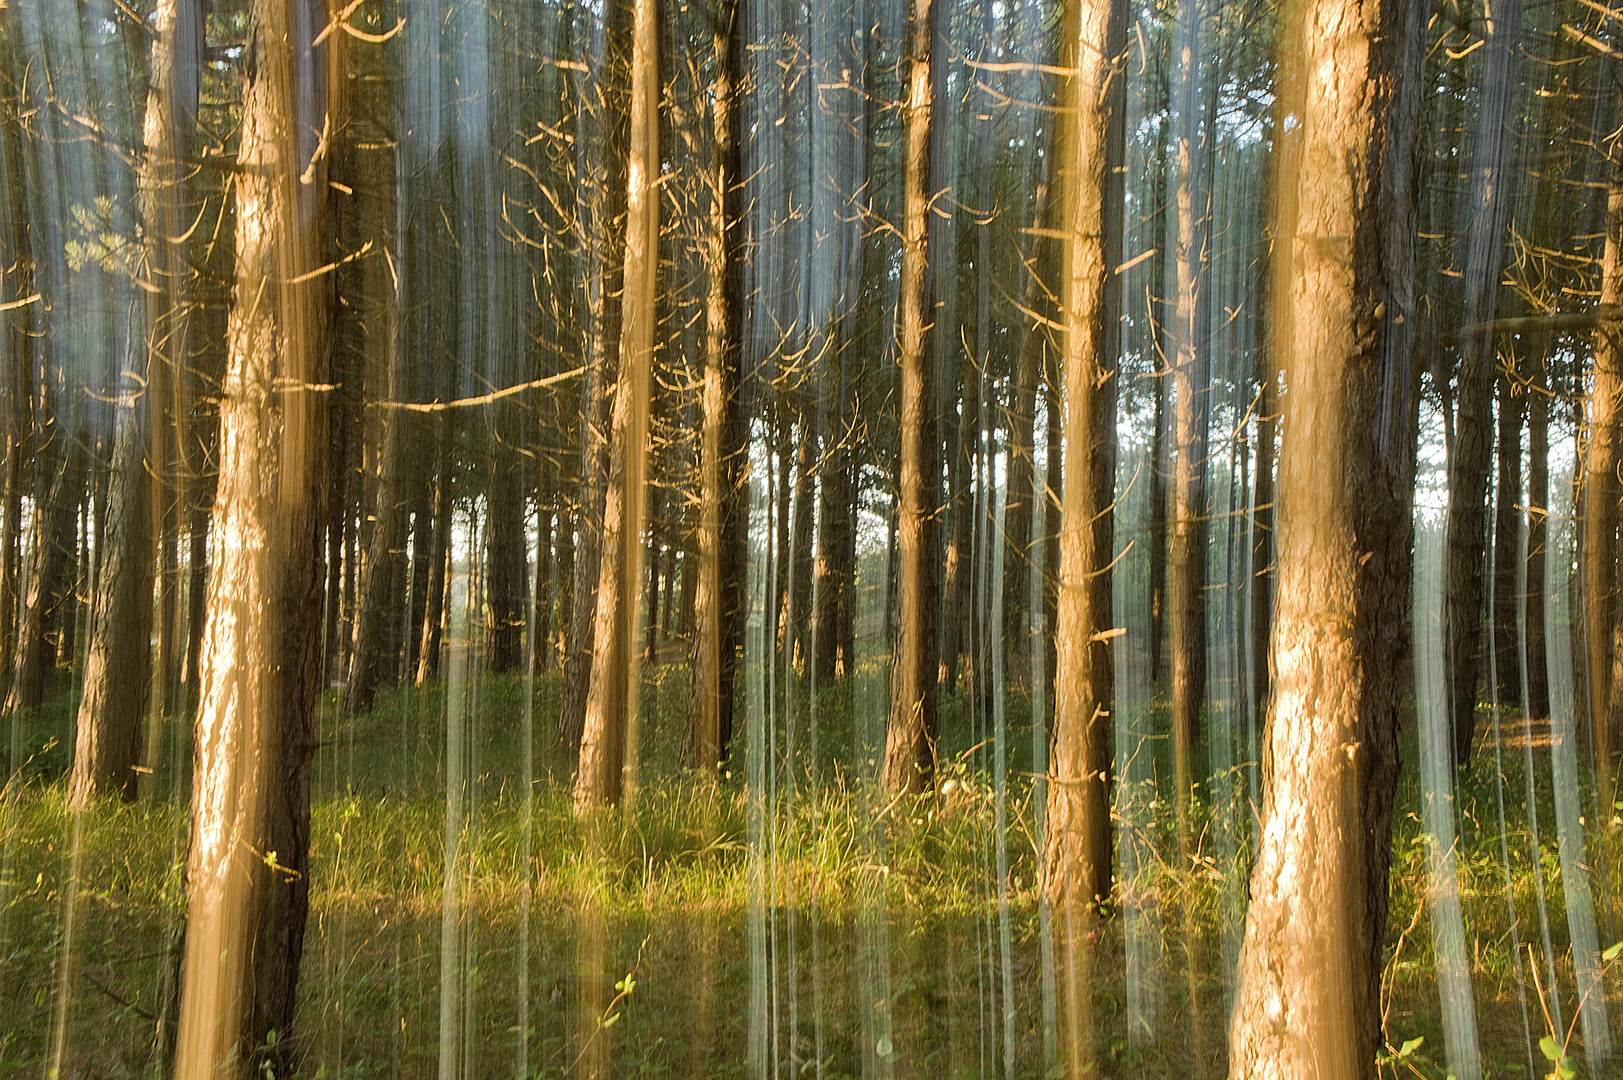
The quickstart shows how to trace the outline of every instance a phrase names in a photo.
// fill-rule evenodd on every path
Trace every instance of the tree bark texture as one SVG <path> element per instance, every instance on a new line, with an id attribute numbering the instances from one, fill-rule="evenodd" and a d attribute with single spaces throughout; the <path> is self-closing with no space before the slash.
<path id="1" fill-rule="evenodd" d="M 1293 9 L 1283 25 L 1293 27 L 1281 83 L 1293 124 L 1280 177 L 1282 261 L 1276 265 L 1274 348 L 1285 377 L 1276 528 L 1278 577 L 1273 632 L 1273 694 L 1264 741 L 1262 815 L 1230 1030 L 1231 1077 L 1373 1077 L 1382 1035 L 1379 986 L 1387 911 L 1392 804 L 1397 774 L 1398 667 L 1405 647 L 1414 438 L 1410 408 L 1416 167 L 1426 8 L 1404 0 L 1337 0 Z"/>
<path id="2" fill-rule="evenodd" d="M 207 625 L 203 639 L 190 841 L 186 869 L 187 921 L 175 1075 L 184 1079 L 294 1071 L 290 1040 L 309 897 L 309 777 L 316 689 L 322 678 L 323 533 L 326 522 L 327 382 L 329 378 L 333 275 L 311 273 L 330 261 L 327 170 L 317 135 L 338 130 L 342 34 L 314 46 L 328 14 L 319 0 L 257 0 L 252 7 L 254 62 L 242 103 L 241 172 L 236 181 L 236 289 L 227 331 L 228 360 L 221 388 L 220 468 L 212 526 Z"/>
<path id="3" fill-rule="evenodd" d="M 900 459 L 898 477 L 897 568 L 897 631 L 892 653 L 890 710 L 882 780 L 887 793 L 920 793 L 931 788 L 936 749 L 937 619 L 940 604 L 939 557 L 939 451 L 936 433 L 936 367 L 931 350 L 933 305 L 927 246 L 932 128 L 931 107 L 931 51 L 939 9 L 929 0 L 914 0 L 910 31 L 901 268 L 898 321 L 900 384 Z"/>

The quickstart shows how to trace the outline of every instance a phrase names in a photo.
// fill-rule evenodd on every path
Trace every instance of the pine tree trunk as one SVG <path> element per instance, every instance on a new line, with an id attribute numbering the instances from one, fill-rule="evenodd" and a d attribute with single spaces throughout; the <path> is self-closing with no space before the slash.
<path id="1" fill-rule="evenodd" d="M 403 410 L 386 404 L 403 401 L 405 386 L 401 349 L 397 284 L 410 272 L 394 233 L 397 171 L 384 150 L 354 150 L 372 165 L 367 188 L 372 190 L 363 213 L 366 231 L 392 260 L 377 256 L 365 261 L 361 273 L 361 292 L 366 309 L 364 346 L 367 370 L 364 387 L 371 402 L 359 430 L 371 433 L 376 464 L 370 502 L 373 519 L 363 559 L 355 624 L 355 639 L 349 667 L 346 707 L 352 715 L 370 708 L 380 683 L 394 680 L 398 661 L 390 645 L 397 614 L 394 605 L 404 574 L 400 537 L 405 463 L 401 438 Z"/>
<path id="2" fill-rule="evenodd" d="M 328 400 L 316 387 L 329 382 L 333 275 L 313 273 L 331 260 L 326 159 L 314 153 L 318 133 L 339 130 L 342 102 L 329 84 L 343 69 L 340 34 L 323 49 L 311 44 L 327 17 L 317 0 L 256 0 L 252 8 L 254 62 L 244 94 L 236 198 L 236 291 L 227 332 L 228 358 L 220 399 L 221 435 L 197 727 L 197 771 L 186 872 L 187 924 L 175 1071 L 179 1077 L 214 1076 L 222 1067 L 239 1076 L 295 1072 L 293 1022 L 309 895 L 309 776 L 316 691 L 324 675 L 321 644 Z"/>
<path id="3" fill-rule="evenodd" d="M 426 604 L 414 680 L 419 687 L 439 675 L 442 635 L 445 618 L 450 567 L 450 536 L 453 524 L 452 459 L 452 411 L 447 409 L 439 413 L 436 438 L 438 457 L 433 499 L 432 538 L 429 559 Z"/>
<path id="4" fill-rule="evenodd" d="M 1175 402 L 1173 501 L 1168 534 L 1168 604 L 1171 616 L 1172 724 L 1176 815 L 1180 865 L 1187 868 L 1192 844 L 1189 817 L 1193 752 L 1200 738 L 1200 714 L 1205 700 L 1206 630 L 1204 594 L 1207 562 L 1207 512 L 1205 492 L 1209 355 L 1199 342 L 1200 278 L 1204 241 L 1201 163 L 1203 155 L 1199 84 L 1200 20 L 1197 0 L 1178 0 L 1174 44 L 1172 184 L 1166 290 L 1170 297 L 1166 347 Z"/>
<path id="5" fill-rule="evenodd" d="M 1118 0 L 1073 0 L 1066 12 L 1059 65 L 1077 72 L 1066 80 L 1061 102 L 1057 173 L 1062 240 L 1061 307 L 1065 485 L 1059 527 L 1060 556 L 1057 603 L 1053 756 L 1050 763 L 1044 879 L 1063 948 L 1064 1028 L 1071 1076 L 1095 1076 L 1093 954 L 1097 907 L 1110 897 L 1112 864 L 1109 795 L 1113 753 L 1111 632 L 1115 401 L 1114 394 L 1120 278 L 1113 272 L 1120 256 L 1122 180 L 1114 167 L 1121 159 L 1125 129 L 1121 74 L 1115 67 L 1123 51 L 1126 9 Z"/>
<path id="6" fill-rule="evenodd" d="M 609 13 L 603 64 L 583 89 L 578 165 L 583 175 L 577 198 L 582 207 L 583 229 L 589 251 L 581 256 L 593 267 L 587 273 L 583 359 L 587 372 L 583 409 L 581 491 L 570 622 L 558 727 L 559 740 L 572 747 L 581 744 L 595 652 L 597 594 L 603 559 L 603 533 L 609 466 L 609 435 L 615 368 L 620 352 L 625 233 L 622 219 L 627 189 L 626 156 L 627 120 L 627 5 L 621 3 Z"/>
<path id="7" fill-rule="evenodd" d="M 624 283 L 624 327 L 620 339 L 618 384 L 615 392 L 593 652 L 574 802 L 578 815 L 635 793 L 641 679 L 639 657 L 632 647 L 636 626 L 643 546 L 649 413 L 658 275 L 659 201 L 653 178 L 658 162 L 658 55 L 654 0 L 635 0 L 631 55 Z"/>
<path id="8" fill-rule="evenodd" d="M 1528 401 L 1528 468 L 1526 557 L 1522 609 L 1525 631 L 1524 645 L 1527 669 L 1526 716 L 1533 718 L 1549 717 L 1549 694 L 1544 611 L 1545 568 L 1549 498 L 1549 401 L 1547 364 L 1551 343 L 1549 335 L 1542 335 L 1532 355 Z"/>
<path id="9" fill-rule="evenodd" d="M 1230 1029 L 1230 1077 L 1372 1078 L 1381 1041 L 1380 976 L 1384 952 L 1397 754 L 1398 669 L 1406 644 L 1415 436 L 1410 413 L 1416 168 L 1427 6 L 1335 0 L 1288 13 L 1282 92 L 1298 124 L 1287 137 L 1280 187 L 1282 239 L 1273 304 L 1273 348 L 1285 375 L 1276 523 L 1278 571 L 1273 630 L 1274 689 L 1265 738 L 1262 817 Z"/>
<path id="10" fill-rule="evenodd" d="M 900 393 L 900 449 L 897 526 L 897 626 L 891 673 L 891 698 L 882 781 L 887 793 L 921 793 L 931 788 L 936 755 L 937 623 L 940 602 L 938 517 L 939 501 L 939 450 L 936 431 L 936 364 L 931 345 L 933 301 L 927 244 L 933 138 L 940 137 L 932 123 L 931 78 L 932 50 L 940 8 L 928 0 L 914 0 L 908 59 L 902 243 L 898 322 Z"/>
<path id="11" fill-rule="evenodd" d="M 115 415 L 107 526 L 103 535 L 101 583 L 89 630 L 82 696 L 79 703 L 75 752 L 70 782 L 70 800 L 79 806 L 98 795 L 117 793 L 130 802 L 136 797 L 144 710 L 150 674 L 153 580 L 151 485 L 144 455 L 147 448 L 146 394 L 138 392 L 144 381 L 137 365 L 145 367 L 146 349 L 132 342 Z"/>
<path id="12" fill-rule="evenodd" d="M 733 442 L 738 429 L 738 377 L 742 338 L 742 257 L 740 107 L 739 83 L 742 47 L 737 0 L 720 0 L 713 25 L 714 80 L 712 95 L 712 137 L 705 255 L 707 276 L 704 369 L 700 404 L 699 501 L 693 607 L 692 678 L 689 708 L 688 760 L 699 769 L 715 770 L 726 757 L 732 710 L 732 625 L 738 621 L 737 589 L 732 582 L 742 568 L 733 558 L 729 519 L 738 516 L 740 445 Z"/>
<path id="13" fill-rule="evenodd" d="M 1521 434 L 1526 395 L 1517 390 L 1512 379 L 1500 374 L 1498 379 L 1497 486 L 1495 497 L 1493 618 L 1495 649 L 1493 660 L 1496 689 L 1495 700 L 1502 705 L 1518 704 L 1520 699 L 1520 676 L 1518 658 L 1518 594 L 1520 530 L 1520 506 L 1524 505 L 1521 477 Z"/>
<path id="14" fill-rule="evenodd" d="M 1619 504 L 1623 494 L 1618 475 L 1623 462 L 1623 329 L 1603 323 L 1596 333 L 1583 492 L 1583 592 L 1592 749 L 1597 772 L 1597 790 L 1609 793 L 1614 772 L 1613 757 L 1623 725 L 1623 694 L 1615 684 L 1614 663 L 1623 659 L 1623 603 L 1620 599 L 1619 560 Z M 1602 306 L 1623 303 L 1623 158 L 1622 154 L 1610 166 L 1600 302 Z"/>
<path id="15" fill-rule="evenodd" d="M 55 452 L 58 463 L 45 503 L 44 513 L 36 513 L 34 536 L 34 557 L 18 633 L 12 681 L 4 712 L 37 708 L 43 701 L 46 668 L 54 665 L 56 652 L 49 637 L 49 617 L 65 578 L 71 577 L 70 564 L 78 545 L 73 531 L 89 461 L 83 433 L 69 434 L 58 426 L 53 438 L 68 443 Z"/>

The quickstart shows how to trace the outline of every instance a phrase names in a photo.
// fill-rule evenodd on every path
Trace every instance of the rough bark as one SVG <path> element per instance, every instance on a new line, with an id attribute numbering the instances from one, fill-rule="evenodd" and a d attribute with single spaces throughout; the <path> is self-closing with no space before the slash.
<path id="1" fill-rule="evenodd" d="M 627 8 L 621 3 L 610 14 L 603 64 L 583 89 L 578 166 L 582 174 L 583 245 L 589 250 L 580 257 L 588 263 L 582 308 L 586 312 L 582 348 L 588 378 L 583 389 L 581 493 L 569 628 L 558 728 L 559 740 L 572 747 L 581 743 L 595 651 L 597 592 L 602 569 L 612 395 L 621 339 L 622 284 L 624 271 L 627 116 Z"/>
<path id="2" fill-rule="evenodd" d="M 1282 25 L 1292 27 L 1281 84 L 1292 124 L 1281 170 L 1281 211 L 1272 344 L 1285 377 L 1276 525 L 1278 577 L 1273 630 L 1274 690 L 1264 742 L 1262 816 L 1230 1030 L 1230 1075 L 1238 1079 L 1287 1076 L 1372 1077 L 1381 1040 L 1380 988 L 1389 878 L 1392 801 L 1397 777 L 1397 705 L 1409 579 L 1414 433 L 1410 424 L 1411 340 L 1418 312 L 1413 295 L 1415 165 L 1426 10 L 1406 0 L 1337 0 L 1295 8 Z"/>
<path id="3" fill-rule="evenodd" d="M 150 675 L 154 554 L 150 511 L 151 487 L 146 461 L 148 429 L 146 396 L 143 391 L 146 349 L 132 340 L 115 409 L 115 427 L 109 486 L 109 512 L 103 536 L 101 582 L 92 614 L 77 720 L 75 752 L 70 781 L 70 800 L 79 805 L 98 795 L 117 793 L 127 800 L 136 798 L 142 739 L 142 721 Z"/>
<path id="4" fill-rule="evenodd" d="M 1619 504 L 1623 494 L 1618 471 L 1623 462 L 1623 327 L 1602 324 L 1597 330 L 1594 349 L 1593 379 L 1588 408 L 1588 440 L 1583 489 L 1583 602 L 1592 749 L 1597 771 L 1598 790 L 1609 791 L 1614 772 L 1613 758 L 1623 723 L 1623 695 L 1614 684 L 1614 659 L 1623 655 L 1623 606 L 1619 594 Z M 1600 303 L 1614 305 L 1623 302 L 1623 154 L 1610 163 Z"/>
<path id="5" fill-rule="evenodd" d="M 1070 1076 L 1086 1077 L 1097 1074 L 1094 1021 L 1094 932 L 1099 906 L 1110 897 L 1112 864 L 1109 795 L 1113 754 L 1111 628 L 1115 379 L 1119 277 L 1115 274 L 1121 233 L 1121 179 L 1113 167 L 1120 161 L 1125 122 L 1120 62 L 1126 25 L 1126 6 L 1116 0 L 1072 0 L 1066 9 L 1060 66 L 1077 72 L 1066 80 L 1059 117 L 1060 140 L 1056 165 L 1062 240 L 1060 298 L 1064 492 L 1059 527 L 1060 554 L 1055 635 L 1054 741 L 1049 773 L 1044 880 L 1057 923 L 1063 958 L 1064 1041 Z"/>
<path id="6" fill-rule="evenodd" d="M 617 802 L 635 787 L 641 659 L 632 647 L 636 628 L 643 544 L 649 413 L 658 275 L 659 199 L 653 175 L 658 166 L 658 55 L 654 0 L 635 0 L 631 39 L 629 136 L 627 148 L 623 328 L 620 338 L 619 375 L 615 392 L 591 673 L 574 798 L 577 814 Z"/>
<path id="7" fill-rule="evenodd" d="M 929 0 L 914 0 L 908 54 L 902 243 L 898 320 L 898 359 L 900 379 L 900 458 L 898 476 L 897 567 L 897 627 L 891 667 L 891 698 L 882 781 L 887 793 L 920 793 L 931 788 L 936 751 L 937 619 L 940 603 L 938 528 L 939 451 L 936 433 L 936 367 L 931 348 L 933 303 L 927 246 L 932 139 L 938 137 L 931 115 L 931 53 L 940 9 Z"/>
<path id="8" fill-rule="evenodd" d="M 1200 92 L 1200 14 L 1198 0 L 1178 0 L 1173 50 L 1172 141 L 1169 166 L 1173 171 L 1168 237 L 1171 250 L 1166 266 L 1168 303 L 1165 349 L 1175 398 L 1173 491 L 1168 533 L 1168 605 L 1171 618 L 1172 724 L 1176 818 L 1181 864 L 1187 869 L 1191 848 L 1189 808 L 1193 779 L 1191 758 L 1200 737 L 1200 715 L 1205 699 L 1206 640 L 1205 591 L 1207 560 L 1207 511 L 1205 491 L 1208 417 L 1209 350 L 1200 347 L 1200 276 L 1204 245 L 1205 201 L 1203 197 Z"/>
<path id="9" fill-rule="evenodd" d="M 321 630 L 328 403 L 320 388 L 329 380 L 332 276 L 312 273 L 329 261 L 327 169 L 316 136 L 337 129 L 341 106 L 331 88 L 342 34 L 321 48 L 312 43 L 328 14 L 317 0 L 255 0 L 251 75 L 244 91 L 236 202 L 236 288 L 227 330 L 228 355 L 220 402 L 220 467 L 214 510 L 197 729 L 196 773 L 187 864 L 187 924 L 175 1069 L 176 1077 L 291 1075 L 295 1070 L 291 1033 L 309 897 L 309 777 L 316 689 L 323 675 Z"/>

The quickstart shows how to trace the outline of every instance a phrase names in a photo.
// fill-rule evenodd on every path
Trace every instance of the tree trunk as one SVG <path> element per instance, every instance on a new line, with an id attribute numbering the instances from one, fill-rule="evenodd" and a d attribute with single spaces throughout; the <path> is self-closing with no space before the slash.
<path id="1" fill-rule="evenodd" d="M 1524 502 L 1521 480 L 1521 430 L 1526 397 L 1512 378 L 1500 374 L 1498 380 L 1497 485 L 1495 507 L 1493 567 L 1494 575 L 1492 615 L 1495 632 L 1494 675 L 1496 686 L 1495 700 L 1502 705 L 1517 704 L 1520 698 L 1520 676 L 1518 658 L 1518 553 L 1520 542 L 1520 507 Z"/>
<path id="2" fill-rule="evenodd" d="M 654 0 L 634 0 L 631 59 L 624 282 L 624 327 L 620 339 L 619 374 L 615 393 L 592 665 L 574 801 L 577 814 L 615 803 L 635 792 L 641 680 L 639 657 L 632 647 L 636 628 L 645 510 L 648 428 L 658 275 L 659 201 L 653 178 L 658 162 L 658 58 Z"/>
<path id="3" fill-rule="evenodd" d="M 1123 52 L 1126 9 L 1118 0 L 1075 0 L 1067 7 L 1060 66 L 1076 70 L 1062 96 L 1057 170 L 1063 235 L 1061 286 L 1064 486 L 1057 604 L 1053 756 L 1050 763 L 1044 877 L 1064 950 L 1063 977 L 1067 1055 L 1072 1077 L 1093 1076 L 1097 1070 L 1093 1016 L 1093 931 L 1099 906 L 1111 896 L 1110 780 L 1113 762 L 1111 632 L 1115 400 L 1114 393 L 1120 278 L 1113 272 L 1120 256 L 1122 179 L 1114 167 L 1121 159 L 1125 126 L 1121 73 L 1115 64 Z"/>
<path id="4" fill-rule="evenodd" d="M 1179 865 L 1186 869 L 1192 852 L 1189 816 L 1193 751 L 1200 738 L 1200 715 L 1204 702 L 1207 645 L 1204 596 L 1207 562 L 1207 538 L 1205 484 L 1208 421 L 1207 398 L 1210 369 L 1208 350 L 1199 347 L 1199 281 L 1204 243 L 1201 162 L 1203 158 L 1199 87 L 1200 15 L 1197 0 L 1178 0 L 1174 43 L 1172 193 L 1166 291 L 1171 297 L 1166 330 L 1167 354 L 1175 397 L 1173 502 L 1168 534 L 1168 604 L 1171 616 L 1172 724 Z"/>
<path id="5" fill-rule="evenodd" d="M 397 677 L 397 659 L 389 646 L 395 635 L 389 632 L 398 615 L 394 605 L 404 579 L 401 543 L 404 449 L 401 445 L 402 409 L 379 404 L 403 401 L 405 389 L 400 337 L 398 284 L 411 272 L 395 231 L 395 170 L 384 150 L 356 150 L 374 163 L 368 187 L 373 190 L 363 215 L 373 218 L 367 231 L 385 251 L 365 262 L 361 274 L 362 303 L 369 309 L 363 322 L 367 371 L 364 385 L 373 406 L 359 428 L 373 433 L 377 466 L 371 503 L 373 520 L 363 561 L 353 649 L 349 666 L 346 707 L 352 715 L 370 708 L 380 683 Z M 391 267 L 400 264 L 391 285 Z M 395 261 L 386 261 L 392 248 Z"/>
<path id="6" fill-rule="evenodd" d="M 414 680 L 419 687 L 439 675 L 442 634 L 447 603 L 450 554 L 450 536 L 453 524 L 452 459 L 452 411 L 444 410 L 439 415 L 437 425 L 438 460 L 433 498 L 432 543 L 429 556 L 427 597 Z"/>
<path id="7" fill-rule="evenodd" d="M 59 426 L 54 437 L 69 444 L 58 451 L 60 464 L 53 479 L 43 513 L 36 513 L 34 536 L 34 558 L 18 632 L 12 682 L 4 712 L 36 708 L 42 703 L 46 670 L 56 657 L 49 637 L 49 614 L 77 547 L 74 528 L 89 461 L 83 433 L 68 434 Z"/>
<path id="8" fill-rule="evenodd" d="M 1392 805 L 1397 775 L 1398 666 L 1404 651 L 1415 435 L 1409 421 L 1417 142 L 1427 6 L 1336 0 L 1293 11 L 1281 25 L 1293 28 L 1281 81 L 1288 114 L 1299 118 L 1282 152 L 1280 236 L 1272 345 L 1285 376 L 1276 527 L 1278 577 L 1273 631 L 1274 691 L 1264 743 L 1262 817 L 1230 1029 L 1230 1077 L 1372 1078 L 1381 1037 L 1380 986 L 1387 911 Z"/>
<path id="9" fill-rule="evenodd" d="M 95 796 L 116 792 L 130 802 L 136 797 L 144 710 L 150 674 L 154 553 L 152 549 L 151 488 L 145 454 L 147 447 L 147 408 L 140 368 L 146 366 L 147 352 L 133 337 L 115 412 L 115 431 L 108 496 L 110 512 L 103 537 L 101 583 L 90 624 L 69 799 L 80 806 Z"/>
<path id="10" fill-rule="evenodd" d="M 1531 350 L 1530 387 L 1528 397 L 1528 468 L 1526 557 L 1522 604 L 1527 672 L 1525 712 L 1529 718 L 1549 717 L 1549 694 L 1544 611 L 1544 593 L 1549 493 L 1548 457 L 1549 451 L 1549 397 L 1547 365 L 1551 344 L 1550 335 L 1541 335 L 1536 349 Z"/>
<path id="11" fill-rule="evenodd" d="M 1583 495 L 1583 557 L 1585 630 L 1592 747 L 1597 773 L 1597 788 L 1608 801 L 1614 772 L 1612 760 L 1623 719 L 1623 695 L 1614 684 L 1614 661 L 1623 657 L 1623 607 L 1619 594 L 1619 503 L 1623 496 L 1618 470 L 1623 464 L 1623 328 L 1603 323 L 1596 333 L 1592 385 L 1589 406 L 1589 436 Z M 1600 302 L 1602 306 L 1623 303 L 1623 154 L 1610 163 Z"/>
<path id="12" fill-rule="evenodd" d="M 726 529 L 739 501 L 741 447 L 730 442 L 737 429 L 739 369 L 742 339 L 741 112 L 739 86 L 743 49 L 738 0 L 720 0 L 712 26 L 713 71 L 711 156 L 708 179 L 710 203 L 705 238 L 706 275 L 705 342 L 699 445 L 699 519 L 695 536 L 697 567 L 693 604 L 692 677 L 689 707 L 688 759 L 697 769 L 716 770 L 726 754 L 733 699 L 730 625 L 738 619 L 730 582 L 742 569 L 735 565 Z"/>
<path id="13" fill-rule="evenodd" d="M 914 0 L 909 52 L 902 246 L 898 324 L 900 384 L 900 457 L 898 481 L 897 566 L 898 619 L 891 674 L 891 699 L 882 781 L 887 793 L 921 793 L 931 788 L 936 751 L 937 621 L 940 602 L 938 522 L 939 496 L 939 450 L 936 432 L 936 366 L 931 349 L 933 300 L 927 246 L 932 140 L 940 137 L 931 119 L 931 52 L 940 10 L 931 0 Z"/>
<path id="14" fill-rule="evenodd" d="M 311 44 L 327 17 L 317 0 L 256 0 L 252 8 L 254 61 L 244 94 L 236 198 L 236 292 L 227 330 L 228 360 L 220 398 L 221 436 L 197 728 L 197 765 L 187 866 L 187 924 L 175 1069 L 177 1078 L 295 1073 L 292 1031 L 309 895 L 309 776 L 316 691 L 322 675 L 322 540 L 326 508 L 327 396 L 315 388 L 329 382 L 333 275 L 315 272 L 329 261 L 327 159 L 316 152 L 318 133 L 338 130 L 341 105 L 328 86 L 345 65 L 330 55 L 345 39 L 337 34 L 325 49 Z"/>
<path id="15" fill-rule="evenodd" d="M 570 622 L 558 726 L 559 740 L 573 747 L 581 744 L 595 652 L 597 593 L 602 565 L 612 397 L 609 392 L 621 346 L 621 318 L 625 236 L 623 218 L 627 188 L 626 158 L 627 6 L 618 3 L 606 17 L 608 23 L 603 61 L 582 92 L 578 165 L 583 175 L 576 199 L 581 203 L 586 252 L 581 256 L 592 265 L 586 276 L 583 361 L 588 373 L 583 396 L 581 493 Z"/>

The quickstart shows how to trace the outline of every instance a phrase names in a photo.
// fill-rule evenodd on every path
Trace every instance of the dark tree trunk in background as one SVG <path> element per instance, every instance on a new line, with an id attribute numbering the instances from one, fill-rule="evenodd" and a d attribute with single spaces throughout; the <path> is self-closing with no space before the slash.
<path id="1" fill-rule="evenodd" d="M 394 259 L 370 258 L 361 270 L 362 296 L 369 301 L 365 320 L 366 394 L 371 403 L 360 429 L 371 433 L 376 464 L 371 505 L 373 519 L 364 559 L 347 691 L 347 709 L 353 714 L 369 709 L 380 684 L 393 681 L 398 671 L 395 628 L 399 618 L 397 597 L 406 580 L 401 538 L 406 448 L 402 446 L 403 411 L 391 404 L 404 401 L 405 375 L 400 336 L 398 281 L 410 272 L 396 238 L 395 188 L 393 181 L 398 172 L 386 150 L 354 150 L 366 164 L 372 191 L 364 217 L 370 238 Z M 401 267 L 392 279 L 391 266 Z"/>
<path id="2" fill-rule="evenodd" d="M 493 424 L 493 430 L 506 432 L 506 437 L 492 440 L 492 461 L 487 495 L 486 560 L 487 664 L 492 672 L 509 672 L 520 668 L 527 605 L 524 500 L 520 459 L 511 448 L 515 443 L 516 423 Z M 506 400 L 495 407 L 498 412 L 507 413 L 515 406 Z"/>
<path id="3" fill-rule="evenodd" d="M 34 535 L 34 558 L 18 632 L 12 684 L 6 701 L 5 712 L 38 707 L 42 703 L 47 666 L 54 664 L 56 653 L 48 636 L 50 611 L 65 581 L 75 573 L 69 568 L 78 553 L 75 527 L 88 464 L 84 432 L 68 432 L 58 425 L 52 437 L 68 444 L 55 448 L 54 459 L 57 463 L 43 512 L 36 515 Z"/>
<path id="4" fill-rule="evenodd" d="M 1524 503 L 1521 473 L 1521 430 L 1527 397 L 1510 377 L 1501 374 L 1496 380 L 1498 392 L 1497 475 L 1495 502 L 1493 566 L 1494 570 L 1492 617 L 1495 635 L 1493 669 L 1496 682 L 1495 700 L 1502 705 L 1519 704 L 1521 684 L 1518 657 L 1518 624 L 1517 620 L 1521 507 Z"/>
<path id="5" fill-rule="evenodd" d="M 428 580 L 425 611 L 414 679 L 418 686 L 439 675 L 442 637 L 447 602 L 450 556 L 450 537 L 453 519 L 452 460 L 453 423 L 451 409 L 439 412 L 436 422 L 437 461 L 433 495 L 432 540 L 428 564 Z"/>
<path id="6" fill-rule="evenodd" d="M 1487 500 L 1494 441 L 1491 416 L 1496 364 L 1496 336 L 1490 333 L 1467 338 L 1463 344 L 1457 381 L 1458 404 L 1454 450 L 1450 457 L 1447 527 L 1449 571 L 1448 614 L 1452 672 L 1451 722 L 1455 765 L 1460 768 L 1469 760 L 1483 668 L 1485 604 L 1484 576 L 1487 558 Z M 1514 77 L 1519 0 L 1503 0 L 1494 7 L 1493 18 L 1479 22 L 1486 43 L 1469 198 L 1463 201 L 1468 212 L 1463 325 L 1478 325 L 1493 320 L 1500 279 L 1506 210 L 1510 202 L 1503 193 L 1514 143 L 1504 138 L 1510 83 Z M 1486 678 L 1495 678 L 1492 657 L 1487 658 Z"/>
<path id="7" fill-rule="evenodd" d="M 1525 658 L 1527 677 L 1525 711 L 1530 718 L 1549 717 L 1549 693 L 1544 610 L 1547 521 L 1549 502 L 1549 387 L 1547 365 L 1551 344 L 1550 335 L 1541 335 L 1530 354 L 1529 389 L 1527 405 L 1528 450 L 1526 557 L 1521 610 L 1525 628 Z"/>

